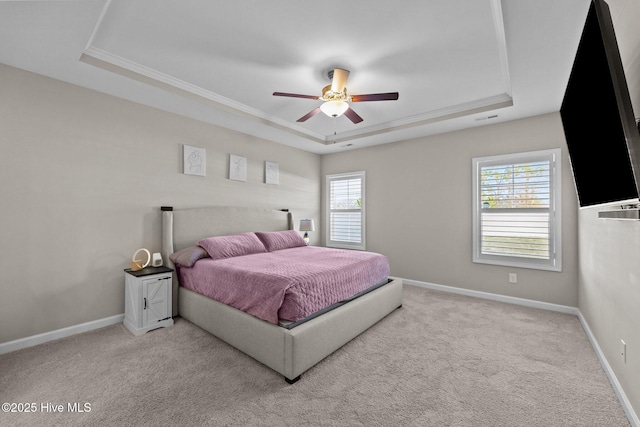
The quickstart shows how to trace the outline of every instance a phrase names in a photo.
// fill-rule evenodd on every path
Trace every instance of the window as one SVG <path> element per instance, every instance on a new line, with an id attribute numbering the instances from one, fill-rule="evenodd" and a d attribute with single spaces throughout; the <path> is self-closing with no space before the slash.
<path id="1" fill-rule="evenodd" d="M 560 202 L 561 190 L 560 149 L 554 149 L 516 154 L 477 158 L 473 159 L 473 262 L 557 271 L 561 271 L 561 227 Z"/>
<path id="2" fill-rule="evenodd" d="M 327 232 L 326 241 L 327 246 L 332 247 L 365 250 L 365 171 L 350 173 L 330 175 L 326 177 L 327 210 L 326 215 L 327 221 L 326 228 Z"/>

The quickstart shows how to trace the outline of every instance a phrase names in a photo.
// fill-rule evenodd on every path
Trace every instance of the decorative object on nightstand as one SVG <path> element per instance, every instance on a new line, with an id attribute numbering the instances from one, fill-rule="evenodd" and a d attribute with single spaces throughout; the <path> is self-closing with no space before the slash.
<path id="1" fill-rule="evenodd" d="M 151 260 L 151 255 L 148 250 L 144 248 L 140 248 L 133 254 L 131 262 L 131 271 L 138 271 L 143 269 L 148 266 L 148 265 Z M 137 258 L 141 252 L 146 253 L 147 258 L 145 262 Z"/>
<path id="2" fill-rule="evenodd" d="M 304 231 L 305 233 L 303 237 L 304 241 L 308 246 L 310 244 L 310 240 L 308 232 L 311 231 L 315 231 L 314 220 L 312 219 L 302 219 L 300 222 L 300 231 Z"/>
<path id="3" fill-rule="evenodd" d="M 147 267 L 140 270 L 125 269 L 125 317 L 123 323 L 134 335 L 138 336 L 154 329 L 173 325 L 172 312 L 172 287 L 173 269 L 166 267 Z"/>
<path id="4" fill-rule="evenodd" d="M 159 267 L 163 265 L 163 262 L 162 257 L 160 253 L 153 253 L 152 258 L 152 266 L 155 267 Z"/>

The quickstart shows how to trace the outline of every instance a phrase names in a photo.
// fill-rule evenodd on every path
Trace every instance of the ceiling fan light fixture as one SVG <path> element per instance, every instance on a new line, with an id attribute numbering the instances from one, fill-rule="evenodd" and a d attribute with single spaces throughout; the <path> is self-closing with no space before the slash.
<path id="1" fill-rule="evenodd" d="M 352 123 L 357 124 L 362 122 L 363 118 L 358 115 L 349 105 L 350 102 L 380 101 L 398 100 L 398 92 L 367 94 L 348 96 L 346 85 L 350 71 L 340 68 L 336 68 L 327 74 L 332 83 L 324 87 L 322 91 L 322 96 L 318 96 L 281 92 L 274 92 L 273 96 L 280 96 L 318 100 L 324 101 L 323 104 L 296 120 L 297 123 L 304 122 L 321 111 L 325 114 L 330 117 L 336 118 L 344 114 Z"/>
<path id="2" fill-rule="evenodd" d="M 348 103 L 344 101 L 328 101 L 323 103 L 320 107 L 321 111 L 325 114 L 330 117 L 338 117 L 342 115 L 349 107 Z"/>

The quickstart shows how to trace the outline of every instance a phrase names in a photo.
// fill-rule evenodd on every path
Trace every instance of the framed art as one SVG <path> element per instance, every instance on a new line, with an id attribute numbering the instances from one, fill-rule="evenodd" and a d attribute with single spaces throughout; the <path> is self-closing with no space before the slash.
<path id="1" fill-rule="evenodd" d="M 247 158 L 243 157 L 231 154 L 230 153 L 229 170 L 229 179 L 239 181 L 246 181 L 247 165 Z"/>
<path id="2" fill-rule="evenodd" d="M 206 176 L 206 150 L 203 148 L 195 147 L 187 145 L 183 145 L 183 173 L 189 175 Z"/>
<path id="3" fill-rule="evenodd" d="M 265 183 L 268 184 L 279 185 L 279 164 L 273 162 L 265 161 Z"/>

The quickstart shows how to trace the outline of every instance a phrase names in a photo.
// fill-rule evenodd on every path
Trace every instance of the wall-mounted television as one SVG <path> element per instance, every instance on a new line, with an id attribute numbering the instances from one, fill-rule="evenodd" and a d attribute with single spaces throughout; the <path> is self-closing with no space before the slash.
<path id="1" fill-rule="evenodd" d="M 602 0 L 592 0 L 587 16 L 560 111 L 580 207 L 585 207 L 617 203 L 625 204 L 638 202 L 640 177 L 640 131 L 636 122 L 608 5 Z"/>

